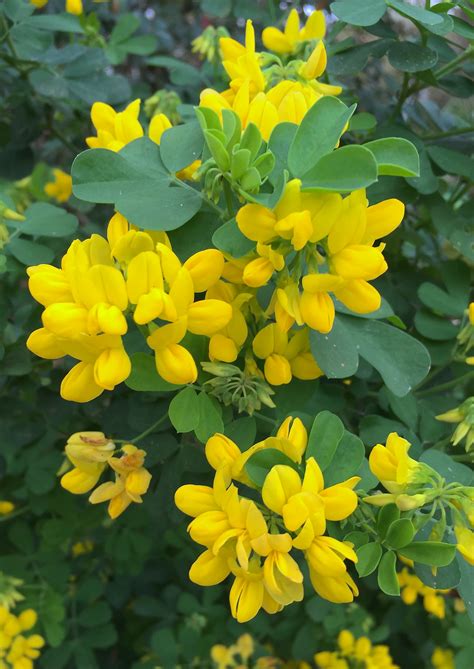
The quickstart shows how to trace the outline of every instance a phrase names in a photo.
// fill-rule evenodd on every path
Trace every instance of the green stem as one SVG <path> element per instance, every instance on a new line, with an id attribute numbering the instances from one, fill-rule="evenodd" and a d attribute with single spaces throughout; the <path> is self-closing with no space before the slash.
<path id="1" fill-rule="evenodd" d="M 469 126 L 465 128 L 455 128 L 447 131 L 443 131 L 438 133 L 434 133 L 431 135 L 427 135 L 420 138 L 424 141 L 429 141 L 436 140 L 448 137 L 474 132 L 474 126 Z"/>
<path id="2" fill-rule="evenodd" d="M 470 454 L 462 455 L 452 455 L 451 458 L 456 461 L 459 462 L 467 462 L 471 463 L 472 461 L 474 464 L 474 453 L 468 453 Z"/>
<path id="3" fill-rule="evenodd" d="M 0 522 L 6 522 L 11 519 L 19 516 L 29 511 L 30 507 L 28 505 L 17 510 L 15 510 L 8 514 L 0 517 Z"/>
<path id="4" fill-rule="evenodd" d="M 192 187 L 192 186 L 172 175 L 170 175 L 170 180 L 177 185 L 185 188 L 189 190 L 196 194 L 223 219 L 225 216 L 225 212 L 213 202 L 202 192 Z"/>
<path id="5" fill-rule="evenodd" d="M 450 389 L 466 381 L 474 376 L 474 370 L 443 384 L 438 385 L 421 392 L 417 393 L 419 397 L 440 392 L 446 390 Z"/>
<path id="6" fill-rule="evenodd" d="M 135 444 L 144 438 L 154 431 L 163 423 L 168 419 L 168 412 L 167 412 L 162 416 L 153 424 L 143 432 L 138 435 L 129 441 L 131 443 Z"/>
<path id="7" fill-rule="evenodd" d="M 229 219 L 232 219 L 234 217 L 234 213 L 232 199 L 232 194 L 231 190 L 230 185 L 227 180 L 224 179 L 223 183 L 223 187 L 226 204 Z"/>
<path id="8" fill-rule="evenodd" d="M 260 412 L 254 411 L 253 415 L 261 419 L 262 420 L 272 424 L 272 425 L 276 425 L 277 421 L 277 420 L 274 419 L 266 416 Z"/>
<path id="9" fill-rule="evenodd" d="M 458 66 L 472 55 L 474 49 L 471 44 L 468 48 L 451 61 L 444 66 L 440 68 L 434 72 L 434 76 L 438 79 L 455 70 Z"/>

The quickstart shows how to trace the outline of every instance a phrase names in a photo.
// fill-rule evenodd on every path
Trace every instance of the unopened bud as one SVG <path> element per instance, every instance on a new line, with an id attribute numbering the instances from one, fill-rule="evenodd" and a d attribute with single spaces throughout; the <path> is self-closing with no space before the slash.
<path id="1" fill-rule="evenodd" d="M 413 495 L 401 494 L 396 496 L 395 502 L 397 507 L 402 511 L 406 511 L 416 509 L 422 507 L 426 503 L 427 499 L 426 494 L 417 494 Z"/>

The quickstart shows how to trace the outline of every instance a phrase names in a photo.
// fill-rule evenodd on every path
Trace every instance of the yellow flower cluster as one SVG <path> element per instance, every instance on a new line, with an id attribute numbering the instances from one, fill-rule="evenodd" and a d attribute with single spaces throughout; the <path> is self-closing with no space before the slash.
<path id="1" fill-rule="evenodd" d="M 384 243 L 374 247 L 375 241 L 389 234 L 402 222 L 405 207 L 399 200 L 389 199 L 369 207 L 364 190 L 355 191 L 343 199 L 338 193 L 323 193 L 301 192 L 301 180 L 295 179 L 288 183 L 276 207 L 272 210 L 257 204 L 247 204 L 240 209 L 236 217 L 240 231 L 249 239 L 256 242 L 254 257 L 247 262 L 243 271 L 243 281 L 247 286 L 257 287 L 265 285 L 274 277 L 275 289 L 269 310 L 274 313 L 279 329 L 286 333 L 295 323 L 299 326 L 305 325 L 325 334 L 333 328 L 335 309 L 331 293 L 353 312 L 365 314 L 377 310 L 381 303 L 380 294 L 369 282 L 388 270 L 383 255 Z"/>
<path id="2" fill-rule="evenodd" d="M 222 434 L 216 434 L 208 440 L 205 450 L 207 460 L 216 471 L 213 487 L 198 485 L 185 485 L 176 490 L 175 501 L 179 509 L 195 519 L 187 527 L 192 539 L 206 548 L 191 567 L 189 575 L 192 581 L 203 586 L 217 585 L 232 574 L 234 578 L 230 593 L 231 614 L 241 623 L 252 619 L 261 608 L 270 613 L 276 613 L 285 606 L 303 599 L 303 574 L 298 563 L 291 553 L 293 549 L 301 551 L 308 565 L 312 586 L 321 597 L 336 603 L 351 602 L 359 590 L 348 572 L 345 560 L 358 561 L 352 545 L 326 535 L 326 522 L 343 520 L 353 513 L 357 505 L 357 496 L 352 489 L 360 479 L 353 477 L 339 484 L 326 488 L 321 470 L 313 457 L 303 460 L 308 440 L 306 429 L 300 419 L 288 417 L 279 428 L 276 435 L 256 444 L 243 453 L 231 439 Z M 276 465 L 270 469 L 260 491 L 262 503 L 257 503 L 239 494 L 235 481 L 255 488 L 245 469 L 248 459 L 257 452 L 269 448 L 279 450 L 294 462 L 294 466 Z"/>
<path id="3" fill-rule="evenodd" d="M 73 494 L 85 494 L 95 487 L 108 465 L 115 474 L 115 482 L 106 482 L 98 486 L 89 497 L 89 501 L 93 504 L 109 501 L 108 512 L 113 520 L 125 511 L 132 502 L 141 503 L 142 497 L 147 491 L 152 477 L 150 473 L 144 466 L 146 452 L 131 444 L 125 444 L 121 449 L 123 455 L 119 458 L 115 456 L 116 445 L 101 432 L 83 432 L 74 434 L 68 439 L 65 450 L 66 455 L 73 468 L 61 477 L 61 486 Z M 84 550 L 79 552 L 88 552 Z"/>
<path id="4" fill-rule="evenodd" d="M 101 102 L 95 102 L 91 109 L 91 119 L 97 134 L 86 138 L 87 145 L 91 148 L 104 148 L 116 152 L 121 150 L 124 146 L 137 139 L 144 136 L 144 130 L 139 120 L 141 100 L 137 99 L 132 102 L 122 112 L 117 112 L 108 104 Z M 173 126 L 170 120 L 163 112 L 153 116 L 148 127 L 148 137 L 154 142 L 159 145 L 164 132 Z M 201 160 L 197 160 L 177 173 L 177 177 L 184 180 L 190 180 L 201 164 Z"/>
<path id="5" fill-rule="evenodd" d="M 44 191 L 49 197 L 54 198 L 57 202 L 62 203 L 68 201 L 72 194 L 72 177 L 61 169 L 56 168 L 52 170 L 53 176 L 53 181 L 49 182 L 45 185 Z"/>
<path id="6" fill-rule="evenodd" d="M 203 90 L 200 99 L 200 106 L 212 109 L 220 115 L 224 109 L 233 110 L 239 117 L 244 129 L 251 122 L 258 127 L 264 140 L 268 141 L 272 131 L 278 123 L 285 122 L 300 123 L 309 109 L 324 95 L 338 95 L 341 91 L 340 87 L 322 83 L 317 80 L 325 71 L 327 60 L 324 44 L 320 39 L 326 32 L 322 12 L 315 12 L 301 31 L 297 11 L 292 9 L 284 34 L 274 28 L 266 28 L 262 36 L 265 46 L 276 53 L 283 54 L 291 53 L 299 43 L 318 40 L 307 61 L 295 60 L 284 67 L 278 56 L 256 52 L 255 33 L 251 20 L 247 21 L 244 45 L 229 37 L 222 37 L 219 42 L 223 66 L 230 80 L 229 88 L 222 93 L 210 88 Z M 265 70 L 262 66 L 267 61 L 274 64 Z"/>
<path id="7" fill-rule="evenodd" d="M 24 611 L 17 616 L 4 607 L 0 605 L 0 669 L 33 669 L 34 662 L 40 655 L 40 650 L 45 644 L 43 637 L 38 634 L 32 634 L 26 637 L 24 633 L 29 631 L 36 625 L 37 619 L 37 613 L 32 609 L 28 609 Z"/>
<path id="8" fill-rule="evenodd" d="M 325 651 L 317 653 L 314 658 L 317 666 L 321 669 L 350 669 L 355 666 L 359 669 L 399 669 L 398 665 L 394 664 L 388 646 L 382 645 L 373 645 L 367 637 L 361 637 L 356 640 L 354 636 L 349 630 L 342 630 L 338 637 L 338 650 L 333 652 Z"/>
<path id="9" fill-rule="evenodd" d="M 30 335 L 26 345 L 35 354 L 48 359 L 57 359 L 68 355 L 79 361 L 64 378 L 60 388 L 63 399 L 85 403 L 97 397 L 105 390 L 111 390 L 130 375 L 131 365 L 121 337 L 128 331 L 127 314 L 131 313 L 136 324 L 147 327 L 147 341 L 155 356 L 158 374 L 171 383 L 180 384 L 195 382 L 197 375 L 196 364 L 191 354 L 180 343 L 188 331 L 195 334 L 211 336 L 225 328 L 232 318 L 232 306 L 226 302 L 208 297 L 197 301 L 194 296 L 217 282 L 223 270 L 224 259 L 220 251 L 211 249 L 194 254 L 183 265 L 171 249 L 166 233 L 136 230 L 119 214 L 114 214 L 107 231 L 108 241 L 96 234 L 84 241 L 74 240 L 63 258 L 60 269 L 49 265 L 39 265 L 28 268 L 30 293 L 45 309 L 42 316 L 43 327 Z M 159 319 L 169 323 L 159 327 L 152 321 Z"/>
<path id="10" fill-rule="evenodd" d="M 444 590 L 434 589 L 427 586 L 414 574 L 410 572 L 406 567 L 398 575 L 398 579 L 401 589 L 401 597 L 404 603 L 408 605 L 412 605 L 417 601 L 418 597 L 422 598 L 424 609 L 436 617 L 442 619 L 445 617 L 445 599 L 442 595 L 450 591 Z"/>

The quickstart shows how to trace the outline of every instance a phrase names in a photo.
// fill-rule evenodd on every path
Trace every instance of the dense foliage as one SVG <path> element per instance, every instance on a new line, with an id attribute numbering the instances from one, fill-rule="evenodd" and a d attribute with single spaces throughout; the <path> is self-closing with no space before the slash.
<path id="1" fill-rule="evenodd" d="M 0 130 L 0 395 L 0 669 L 230 667 L 471 668 L 473 654 L 474 458 L 474 304 L 470 295 L 474 260 L 472 190 L 472 2 L 378 0 L 311 3 L 234 0 L 143 2 L 136 0 L 3 0 L 0 4 L 0 79 L 2 86 Z"/>

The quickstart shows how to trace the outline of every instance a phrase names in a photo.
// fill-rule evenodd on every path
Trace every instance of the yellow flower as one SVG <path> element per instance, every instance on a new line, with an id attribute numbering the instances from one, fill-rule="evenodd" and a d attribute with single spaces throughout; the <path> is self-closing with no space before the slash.
<path id="1" fill-rule="evenodd" d="M 259 57 L 255 49 L 255 34 L 251 19 L 246 21 L 245 41 L 245 47 L 231 37 L 223 37 L 219 39 L 219 44 L 222 55 L 222 64 L 230 79 L 230 86 L 232 91 L 237 92 L 245 81 L 249 84 L 251 97 L 257 93 L 264 90 L 265 84 L 265 80 L 259 64 Z"/>
<path id="2" fill-rule="evenodd" d="M 107 462 L 116 473 L 115 482 L 107 482 L 102 484 L 92 492 L 88 500 L 93 504 L 109 501 L 108 512 L 111 518 L 115 519 L 125 511 L 132 502 L 141 503 L 142 497 L 147 491 L 152 477 L 149 471 L 143 466 L 146 452 L 129 443 L 121 447 L 124 454 L 120 458 L 110 457 Z"/>
<path id="3" fill-rule="evenodd" d="M 324 534 L 326 520 L 341 520 L 346 518 L 357 508 L 357 496 L 352 489 L 360 479 L 355 477 L 325 489 L 323 475 L 315 459 L 311 457 L 306 462 L 306 468 L 303 481 L 295 470 L 285 465 L 277 465 L 272 468 L 266 477 L 262 490 L 262 499 L 268 508 L 282 516 L 286 528 L 293 532 L 301 530 L 293 544 L 298 548 L 306 550 L 315 537 Z"/>
<path id="4" fill-rule="evenodd" d="M 124 216 L 117 211 L 109 221 L 107 228 L 107 239 L 109 243 L 111 251 L 111 255 L 118 261 L 121 266 L 126 267 L 135 256 L 144 251 L 154 251 L 157 243 L 161 243 L 170 248 L 171 246 L 168 236 L 165 231 L 144 230 L 140 230 L 135 226 L 130 224 Z"/>
<path id="5" fill-rule="evenodd" d="M 174 322 L 155 329 L 147 339 L 147 344 L 155 351 L 155 360 L 158 373 L 168 382 L 176 384 L 193 383 L 197 377 L 197 369 L 192 355 L 180 344 L 187 331 L 200 335 L 210 336 L 223 329 L 232 318 L 232 306 L 218 299 L 209 299 L 194 301 L 194 292 L 193 273 L 200 288 L 206 288 L 206 279 L 200 267 L 201 262 L 205 268 L 208 264 L 208 257 L 203 255 L 194 262 L 190 259 L 187 266 L 182 266 L 179 260 L 169 249 L 158 243 L 157 248 L 160 254 L 164 277 L 169 285 L 169 293 L 170 303 L 175 311 Z M 211 283 L 216 277 L 212 271 L 207 278 Z M 137 281 L 140 281 L 140 273 L 137 273 Z"/>
<path id="6" fill-rule="evenodd" d="M 217 333 L 211 336 L 209 344 L 209 356 L 212 361 L 216 360 L 229 363 L 235 361 L 241 349 L 247 338 L 248 330 L 246 320 L 241 310 L 245 303 L 246 303 L 254 296 L 248 292 L 240 292 L 236 286 L 220 280 L 209 288 L 206 294 L 206 299 L 217 299 L 225 302 L 231 305 L 232 309 L 232 317 L 228 324 L 221 330 Z"/>
<path id="7" fill-rule="evenodd" d="M 281 271 L 285 265 L 285 261 L 283 255 L 272 249 L 271 245 L 266 245 L 262 243 L 258 243 L 256 248 L 258 257 L 250 261 L 245 267 L 243 273 L 243 281 L 246 285 L 254 288 L 262 286 L 268 282 L 272 276 L 274 271 Z"/>
<path id="8" fill-rule="evenodd" d="M 82 494 L 90 491 L 97 483 L 106 466 L 107 460 L 112 456 L 116 445 L 101 432 L 83 432 L 71 435 L 67 442 L 65 450 L 67 456 L 74 468 L 61 477 L 61 486 L 73 494 Z"/>
<path id="9" fill-rule="evenodd" d="M 41 8 L 45 6 L 48 2 L 48 0 L 30 0 L 31 4 L 32 4 L 37 8 Z"/>
<path id="10" fill-rule="evenodd" d="M 61 203 L 66 202 L 72 196 L 72 177 L 68 174 L 60 169 L 56 168 L 52 170 L 54 178 L 54 181 L 46 183 L 44 190 L 46 194 Z"/>
<path id="11" fill-rule="evenodd" d="M 46 329 L 42 328 L 33 332 L 27 340 L 27 346 L 34 354 L 47 359 L 56 359 L 69 355 L 79 361 L 68 373 L 62 381 L 60 392 L 64 399 L 77 402 L 87 402 L 99 396 L 105 390 L 112 390 L 129 376 L 131 369 L 130 360 L 124 349 L 121 337 L 112 335 L 100 335 L 91 337 L 84 335 L 80 335 L 75 339 L 65 339 L 58 337 Z"/>
<path id="12" fill-rule="evenodd" d="M 83 13 L 83 9 L 82 0 L 66 0 L 66 4 L 65 8 L 67 12 L 76 15 L 80 15 Z"/>
<path id="13" fill-rule="evenodd" d="M 269 50 L 279 54 L 290 54 L 295 52 L 301 43 L 310 40 L 323 38 L 326 30 L 324 15 L 322 11 L 313 11 L 308 18 L 303 28 L 300 27 L 299 17 L 296 9 L 292 9 L 289 14 L 283 31 L 272 26 L 264 29 L 262 35 L 262 40 L 265 47 Z"/>
<path id="14" fill-rule="evenodd" d="M 258 332 L 253 341 L 252 346 L 256 357 L 265 360 L 264 367 L 265 378 L 272 385 L 281 385 L 289 383 L 293 376 L 305 380 L 315 379 L 323 374 L 313 357 L 310 351 L 308 329 L 302 329 L 295 332 L 291 338 L 274 323 L 266 326 Z"/>
<path id="15" fill-rule="evenodd" d="M 92 105 L 91 112 L 91 119 L 97 133 L 96 137 L 90 137 L 86 138 L 87 145 L 91 148 L 104 148 L 114 151 L 119 151 L 127 144 L 138 138 L 143 136 L 143 129 L 138 119 L 140 108 L 140 100 L 136 99 L 127 106 L 125 110 L 121 112 L 117 112 L 108 104 L 101 102 L 96 102 Z"/>
<path id="16" fill-rule="evenodd" d="M 389 492 L 398 494 L 404 491 L 415 475 L 420 468 L 420 464 L 408 456 L 408 451 L 411 446 L 409 442 L 394 432 L 387 437 L 386 445 L 378 444 L 373 447 L 369 457 L 369 464 L 372 472 Z"/>
<path id="17" fill-rule="evenodd" d="M 349 630 L 342 630 L 339 634 L 337 642 L 338 648 L 335 652 L 325 651 L 317 653 L 314 657 L 317 666 L 321 668 L 334 669 L 346 669 L 350 666 L 365 667 L 373 669 L 399 669 L 399 667 L 393 663 L 388 646 L 378 645 L 373 646 L 368 637 L 361 637 L 357 639 L 354 636 Z"/>
<path id="18" fill-rule="evenodd" d="M 72 545 L 71 550 L 73 557 L 77 557 L 81 555 L 87 554 L 93 551 L 94 547 L 94 543 L 90 540 L 81 541 L 77 542 Z"/>
<path id="19" fill-rule="evenodd" d="M 455 669 L 454 652 L 450 649 L 443 649 L 439 647 L 436 647 L 431 657 L 431 661 L 434 669 Z"/>
<path id="20" fill-rule="evenodd" d="M 4 500 L 0 500 L 0 515 L 7 515 L 12 512 L 15 508 L 15 504 L 13 502 Z"/>
<path id="21" fill-rule="evenodd" d="M 462 525 L 455 525 L 455 533 L 457 541 L 457 549 L 465 560 L 470 564 L 474 566 L 474 532 L 468 528 Z"/>

